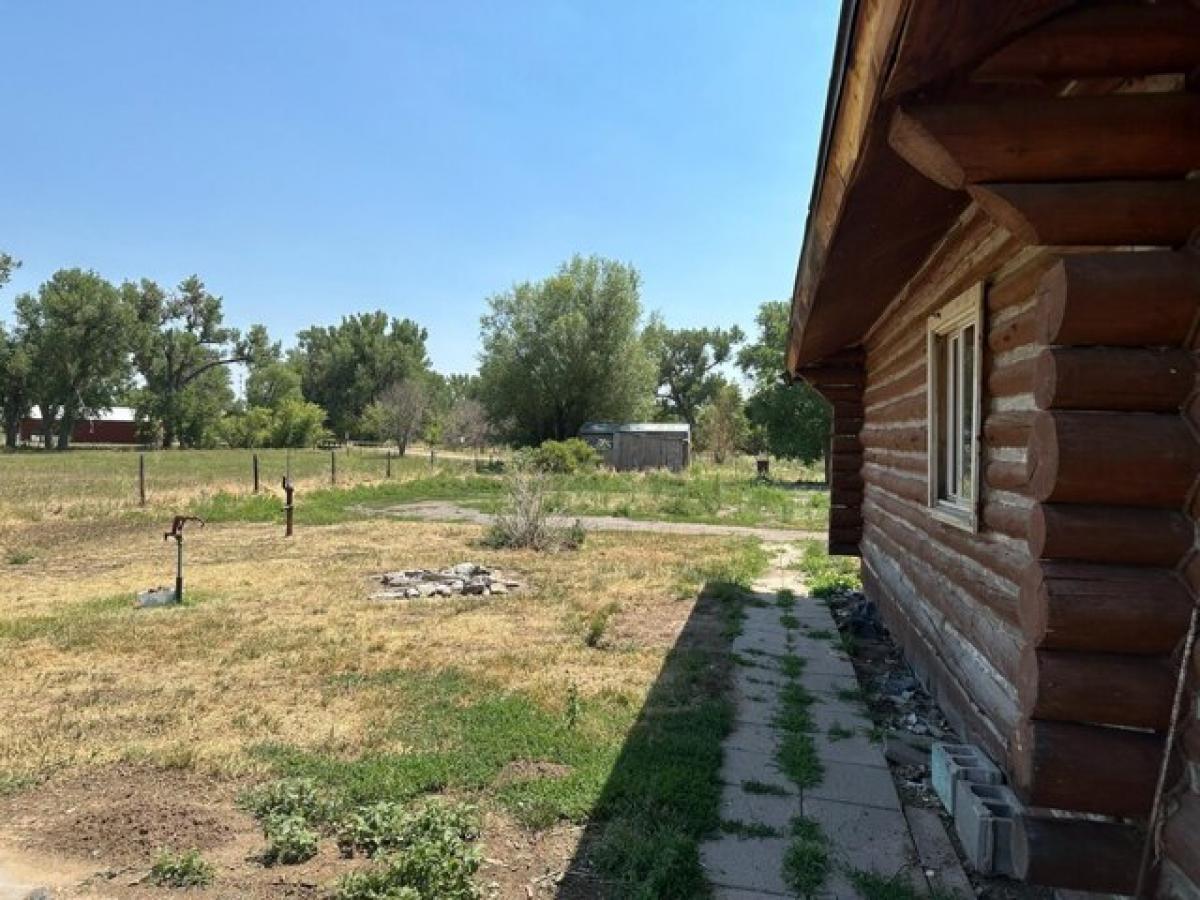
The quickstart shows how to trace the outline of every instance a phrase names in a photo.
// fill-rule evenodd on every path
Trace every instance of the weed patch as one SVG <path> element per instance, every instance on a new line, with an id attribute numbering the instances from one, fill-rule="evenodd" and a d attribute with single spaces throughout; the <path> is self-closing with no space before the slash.
<path id="1" fill-rule="evenodd" d="M 177 888 L 202 887 L 211 884 L 214 876 L 214 868 L 195 850 L 180 853 L 169 851 L 162 851 L 156 859 L 151 869 L 149 877 L 152 882 L 161 886 Z"/>
<path id="2" fill-rule="evenodd" d="M 793 839 L 786 851 L 783 863 L 784 881 L 801 897 L 811 897 L 822 887 L 830 872 L 830 862 L 825 838 L 818 825 L 811 820 L 801 818 L 793 821 L 792 826 Z"/>
<path id="3" fill-rule="evenodd" d="M 742 782 L 741 787 L 747 793 L 763 795 L 784 796 L 788 795 L 788 791 L 784 786 L 752 779 L 747 779 Z"/>

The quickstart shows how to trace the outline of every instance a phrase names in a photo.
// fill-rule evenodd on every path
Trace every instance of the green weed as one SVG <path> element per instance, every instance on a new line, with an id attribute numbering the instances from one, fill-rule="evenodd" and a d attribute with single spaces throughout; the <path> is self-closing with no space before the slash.
<path id="1" fill-rule="evenodd" d="M 784 787 L 777 784 L 752 779 L 742 780 L 741 786 L 744 791 L 752 794 L 782 796 L 788 795 L 789 791 Z"/>
<path id="2" fill-rule="evenodd" d="M 152 882 L 161 886 L 178 888 L 201 887 L 211 884 L 214 876 L 214 868 L 195 850 L 180 853 L 164 850 L 157 857 L 151 869 L 149 877 Z"/>
<path id="3" fill-rule="evenodd" d="M 262 858 L 266 865 L 290 865 L 306 861 L 317 854 L 319 843 L 319 835 L 308 824 L 302 815 L 294 813 L 290 814 L 268 816 L 264 823 L 264 830 L 268 843 Z"/>

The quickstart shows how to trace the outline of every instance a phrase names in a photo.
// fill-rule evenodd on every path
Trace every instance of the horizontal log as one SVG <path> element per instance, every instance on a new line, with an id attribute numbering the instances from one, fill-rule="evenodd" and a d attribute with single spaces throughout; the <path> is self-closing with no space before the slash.
<path id="1" fill-rule="evenodd" d="M 1023 713 L 1035 719 L 1119 726 L 1165 731 L 1170 720 L 1176 676 L 1166 657 L 1037 649 L 1027 646 L 1022 654 L 1017 681 L 1018 697 Z"/>
<path id="2" fill-rule="evenodd" d="M 989 488 L 1002 490 L 1021 491 L 1027 486 L 1029 477 L 1026 464 L 1022 462 L 995 461 L 987 464 L 985 470 L 985 483 Z"/>
<path id="3" fill-rule="evenodd" d="M 1109 4 L 1076 9 L 1025 32 L 980 63 L 972 73 L 972 80 L 979 83 L 1013 83 L 1108 76 L 1125 77 L 1163 73 L 1188 73 L 1200 65 L 1200 16 L 1185 4 Z"/>
<path id="4" fill-rule="evenodd" d="M 1129 245 L 1178 247 L 1185 244 L 1191 232 L 1200 222 L 1200 182 L 1192 180 L 1167 181 L 1114 181 L 1067 183 L 988 184 L 969 187 L 969 194 L 995 221 L 1027 245 L 1080 246 L 1118 246 Z"/>
<path id="5" fill-rule="evenodd" d="M 864 422 L 863 417 L 855 417 L 835 416 L 831 425 L 831 434 L 839 436 L 858 435 L 862 429 Z"/>
<path id="6" fill-rule="evenodd" d="M 832 404 L 840 402 L 855 402 L 861 404 L 863 397 L 863 389 L 858 386 L 831 386 L 824 385 L 813 388 L 819 395 Z"/>
<path id="7" fill-rule="evenodd" d="M 987 336 L 987 342 L 990 349 L 997 354 L 1006 352 L 1031 343 L 1035 338 L 1038 325 L 1036 310 L 1031 309 L 1022 312 L 1000 325 L 991 329 Z"/>
<path id="8" fill-rule="evenodd" d="M 1200 157 L 1200 96 L 1185 94 L 1126 94 L 1105 96 L 916 104 L 897 107 L 890 123 L 888 141 L 897 154 L 935 183 L 952 190 L 983 182 L 1034 182 L 1097 179 L 1174 178 L 1185 176 Z"/>
<path id="9" fill-rule="evenodd" d="M 1152 733 L 1093 725 L 1023 719 L 1015 732 L 1010 767 L 1014 789 L 1026 804 L 1043 808 L 1135 819 L 1145 819 L 1150 811 L 1164 742 L 1162 736 Z"/>
<path id="10" fill-rule="evenodd" d="M 1042 411 L 1035 416 L 1028 452 L 1030 494 L 1036 500 L 1048 502 L 1182 508 L 1200 469 L 1200 448 L 1182 416 L 1157 413 Z"/>
<path id="11" fill-rule="evenodd" d="M 1200 302 L 1200 262 L 1190 253 L 1166 251 L 1082 254 L 1064 257 L 1045 274 L 1037 290 L 1040 321 L 1037 338 L 1042 344 L 1127 346 L 1181 346 L 1188 336 Z"/>
<path id="12" fill-rule="evenodd" d="M 864 447 L 905 451 L 922 452 L 926 451 L 926 425 L 916 426 L 865 427 L 859 436 Z"/>
<path id="13" fill-rule="evenodd" d="M 863 393 L 862 398 L 865 404 L 872 405 L 891 400 L 897 397 L 909 394 L 925 385 L 927 373 L 924 365 L 915 365 L 909 372 L 887 383 L 872 382 Z M 914 358 L 924 363 L 924 356 L 918 356 Z"/>
<path id="14" fill-rule="evenodd" d="M 831 436 L 831 451 L 833 454 L 846 453 L 854 453 L 861 454 L 864 445 L 858 436 L 837 435 Z"/>
<path id="15" fill-rule="evenodd" d="M 994 531 L 1021 540 L 1027 539 L 1028 515 L 1026 508 L 989 499 L 984 504 L 982 519 L 985 530 Z"/>
<path id="16" fill-rule="evenodd" d="M 1005 397 L 1031 393 L 1035 388 L 1036 366 L 1036 358 L 1030 357 L 992 368 L 987 378 L 987 392 L 990 397 Z"/>
<path id="17" fill-rule="evenodd" d="M 862 526 L 845 526 L 847 527 L 830 528 L 828 534 L 828 539 L 831 544 L 844 544 L 857 545 L 862 539 Z"/>
<path id="18" fill-rule="evenodd" d="M 1177 573 L 1171 569 L 1037 560 L 1029 565 L 1019 584 L 1018 616 L 1022 630 L 1031 646 L 1047 649 L 1150 655 L 1171 654 L 1188 627 L 1192 605 L 1192 595 Z"/>
<path id="19" fill-rule="evenodd" d="M 861 531 L 863 520 L 861 507 L 830 507 L 829 527 L 839 531 L 846 529 L 857 529 Z"/>
<path id="20" fill-rule="evenodd" d="M 1047 254 L 1041 254 L 998 281 L 988 289 L 986 298 L 989 313 L 995 314 L 1007 309 L 1029 302 L 1033 298 L 1035 289 L 1046 271 L 1055 260 Z"/>
<path id="21" fill-rule="evenodd" d="M 858 472 L 861 468 L 863 460 L 863 456 L 861 452 L 856 453 L 834 453 L 831 458 L 830 463 L 832 472 L 847 473 Z"/>
<path id="22" fill-rule="evenodd" d="M 862 387 L 865 383 L 865 370 L 859 366 L 831 366 L 829 367 L 805 367 L 798 370 L 797 375 L 813 386 L 819 388 L 827 386 L 855 386 Z"/>
<path id="23" fill-rule="evenodd" d="M 1083 819 L 1054 818 L 1023 815 L 1015 820 L 1012 849 L 1016 877 L 1030 884 L 1104 894 L 1131 895 L 1135 892 L 1144 839 L 1144 831 L 1132 825 Z"/>
<path id="24" fill-rule="evenodd" d="M 837 484 L 835 478 L 835 483 L 832 487 L 830 493 L 830 501 L 832 506 L 856 507 L 861 505 L 863 501 L 863 492 L 861 488 L 855 489 L 841 487 Z"/>
<path id="25" fill-rule="evenodd" d="M 851 542 L 837 542 L 830 540 L 827 544 L 827 551 L 829 555 L 834 556 L 861 557 L 861 551 L 857 541 Z"/>
<path id="26" fill-rule="evenodd" d="M 907 558 L 913 561 L 904 567 L 906 574 L 925 598 L 925 602 L 950 620 L 978 646 L 994 667 L 1011 680 L 1015 676 L 1019 653 L 1017 628 L 999 630 L 998 622 L 1017 625 L 1017 596 L 1012 584 L 993 575 L 998 574 L 995 563 L 1004 564 L 992 548 L 978 541 L 982 558 L 960 552 L 961 542 L 952 543 L 951 528 L 932 521 L 928 530 L 901 527 L 882 507 L 880 498 L 870 495 L 863 504 L 864 522 L 879 535 L 877 541 L 894 559 Z M 948 584 L 957 587 L 957 593 L 947 590 Z M 985 608 L 991 616 L 979 615 Z M 974 536 L 960 531 L 968 540 Z"/>
<path id="27" fill-rule="evenodd" d="M 1028 443 L 1035 414 L 1031 411 L 1007 412 L 994 413 L 985 417 L 984 428 L 984 437 L 986 445 L 996 448 L 1024 448 Z"/>
<path id="28" fill-rule="evenodd" d="M 845 419 L 862 418 L 863 410 L 862 394 L 851 400 L 831 400 L 829 405 L 833 407 L 833 413 L 835 417 Z"/>
<path id="29" fill-rule="evenodd" d="M 905 656 L 962 736 L 969 740 L 982 739 L 999 760 L 1008 757 L 1005 744 L 1020 718 L 1009 680 L 1018 660 L 1017 637 L 1002 625 L 966 603 L 956 603 L 929 567 L 907 565 L 883 532 L 870 526 L 864 534 L 864 582 L 868 595 L 878 603 L 888 628 L 905 650 Z M 980 654 L 990 661 L 991 667 L 980 665 Z M 981 644 L 972 631 L 990 643 Z"/>
<path id="30" fill-rule="evenodd" d="M 1035 504 L 1029 512 L 1028 540 L 1030 555 L 1035 558 L 1174 568 L 1191 548 L 1194 541 L 1194 527 L 1190 518 L 1180 511 L 1147 508 L 1065 504 Z"/>
<path id="31" fill-rule="evenodd" d="M 864 456 L 865 460 L 882 467 L 896 471 L 915 474 L 925 477 L 928 473 L 928 457 L 924 454 L 913 455 L 887 449 L 868 448 Z"/>
<path id="32" fill-rule="evenodd" d="M 1193 355 L 1180 349 L 1159 350 L 1140 348 L 1092 348 L 1059 347 L 1044 349 L 1037 358 L 1034 394 L 1038 406 L 1043 409 L 1167 412 L 1179 410 L 1194 388 L 1196 369 Z"/>

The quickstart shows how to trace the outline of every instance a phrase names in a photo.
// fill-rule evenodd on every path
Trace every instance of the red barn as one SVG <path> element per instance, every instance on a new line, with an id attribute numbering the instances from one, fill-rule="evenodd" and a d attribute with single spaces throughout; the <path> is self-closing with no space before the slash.
<path id="1" fill-rule="evenodd" d="M 114 444 L 131 445 L 139 443 L 135 410 L 130 407 L 114 407 L 93 417 L 82 418 L 75 424 L 70 442 L 77 444 Z M 22 420 L 19 433 L 19 443 L 26 445 L 41 443 L 43 422 L 40 408 L 34 407 L 29 416 Z"/>

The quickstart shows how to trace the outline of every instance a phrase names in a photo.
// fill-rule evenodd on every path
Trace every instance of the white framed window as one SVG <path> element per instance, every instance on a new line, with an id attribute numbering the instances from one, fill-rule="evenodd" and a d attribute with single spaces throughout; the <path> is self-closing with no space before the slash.
<path id="1" fill-rule="evenodd" d="M 981 419 L 983 285 L 978 283 L 929 317 L 927 333 L 928 357 L 928 501 L 934 517 L 976 531 L 978 527 L 979 470 Z"/>

